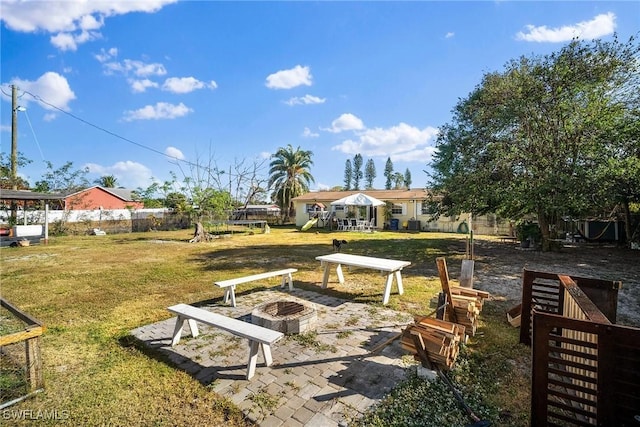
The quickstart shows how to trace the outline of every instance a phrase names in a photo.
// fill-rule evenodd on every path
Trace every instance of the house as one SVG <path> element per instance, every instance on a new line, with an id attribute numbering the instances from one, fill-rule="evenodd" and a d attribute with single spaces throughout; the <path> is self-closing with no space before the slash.
<path id="1" fill-rule="evenodd" d="M 133 190 L 118 188 L 107 188 L 99 186 L 94 186 L 65 196 L 64 199 L 65 210 L 93 210 L 136 209 L 140 209 L 144 208 L 144 202 L 134 199 L 133 194 Z"/>
<path id="2" fill-rule="evenodd" d="M 318 215 L 318 206 L 325 206 L 327 215 L 339 219 L 353 216 L 360 219 L 372 220 L 376 229 L 403 229 L 415 231 L 430 231 L 467 233 L 469 229 L 470 214 L 464 214 L 454 217 L 441 217 L 437 219 L 431 218 L 434 212 L 433 199 L 425 188 L 406 190 L 376 190 L 324 191 L 310 192 L 292 199 L 295 211 L 295 226 L 302 226 L 314 216 Z M 494 215 L 486 215 L 481 217 L 473 217 L 472 222 L 474 232 L 479 234 L 498 235 L 509 234 L 509 222 L 501 221 Z M 364 193 L 388 204 L 379 207 L 332 206 L 331 202 L 356 193 Z M 387 206 L 391 208 L 386 216 Z M 328 223 L 318 222 L 323 226 Z"/>

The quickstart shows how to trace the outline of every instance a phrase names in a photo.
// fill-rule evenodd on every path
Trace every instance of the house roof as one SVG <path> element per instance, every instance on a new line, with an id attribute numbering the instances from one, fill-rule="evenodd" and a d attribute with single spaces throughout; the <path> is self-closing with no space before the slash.
<path id="1" fill-rule="evenodd" d="M 107 192 L 108 192 L 125 201 L 137 201 L 133 199 L 133 194 L 134 190 L 121 188 L 109 188 L 99 187 L 102 189 Z"/>
<path id="2" fill-rule="evenodd" d="M 133 190 L 129 189 L 117 188 L 108 188 L 97 185 L 73 193 L 67 194 L 65 197 L 76 195 L 87 191 L 96 188 L 111 194 L 116 197 L 124 201 L 131 202 L 135 201 L 132 196 Z"/>
<path id="3" fill-rule="evenodd" d="M 377 190 L 373 189 L 369 190 L 330 191 L 324 191 L 310 192 L 292 199 L 297 202 L 312 202 L 314 203 L 327 201 L 329 202 L 337 200 L 352 194 L 363 193 L 384 201 L 419 200 L 424 200 L 430 195 L 425 188 L 419 188 L 421 189 L 401 190 Z"/>
<path id="4" fill-rule="evenodd" d="M 247 205 L 246 207 L 242 207 L 236 208 L 236 211 L 249 210 L 280 210 L 280 208 L 276 205 L 270 204 L 272 205 Z"/>

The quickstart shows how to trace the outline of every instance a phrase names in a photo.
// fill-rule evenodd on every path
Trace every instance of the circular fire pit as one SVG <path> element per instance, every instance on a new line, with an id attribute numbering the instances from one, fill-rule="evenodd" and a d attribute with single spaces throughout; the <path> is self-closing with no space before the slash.
<path id="1" fill-rule="evenodd" d="M 311 305 L 289 300 L 279 300 L 262 304 L 256 307 L 251 313 L 252 323 L 288 334 L 297 334 L 315 330 L 317 320 L 317 316 L 315 306 Z"/>

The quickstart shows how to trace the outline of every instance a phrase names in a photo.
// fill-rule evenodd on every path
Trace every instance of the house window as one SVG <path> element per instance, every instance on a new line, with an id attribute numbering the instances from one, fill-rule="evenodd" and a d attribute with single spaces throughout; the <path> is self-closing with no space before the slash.
<path id="1" fill-rule="evenodd" d="M 403 204 L 393 204 L 392 209 L 392 214 L 395 215 L 404 215 L 406 211 L 405 206 L 407 205 Z"/>
<path id="2" fill-rule="evenodd" d="M 422 215 L 433 215 L 437 213 L 437 207 L 438 209 L 437 203 L 428 201 L 423 201 L 421 207 L 421 211 Z"/>
<path id="3" fill-rule="evenodd" d="M 334 212 L 343 212 L 345 207 L 346 206 L 340 205 L 334 205 L 333 208 Z"/>

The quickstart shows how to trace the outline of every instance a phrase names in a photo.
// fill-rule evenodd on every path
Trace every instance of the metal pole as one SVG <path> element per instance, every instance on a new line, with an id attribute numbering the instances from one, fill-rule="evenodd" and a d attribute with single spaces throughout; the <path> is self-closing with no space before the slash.
<path id="1" fill-rule="evenodd" d="M 44 243 L 47 244 L 49 239 L 49 217 L 48 219 L 49 211 L 49 205 L 47 202 L 45 205 L 45 215 L 44 234 Z"/>

